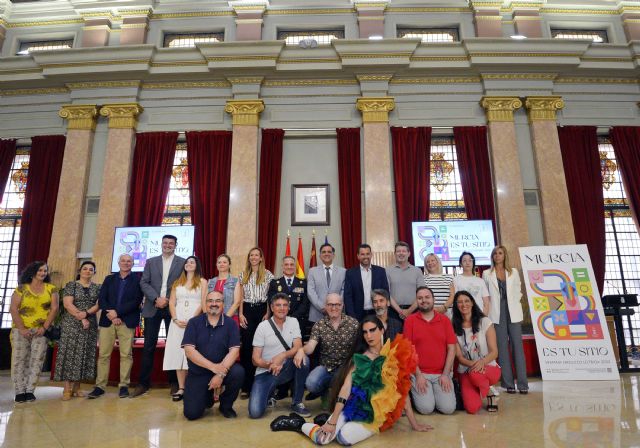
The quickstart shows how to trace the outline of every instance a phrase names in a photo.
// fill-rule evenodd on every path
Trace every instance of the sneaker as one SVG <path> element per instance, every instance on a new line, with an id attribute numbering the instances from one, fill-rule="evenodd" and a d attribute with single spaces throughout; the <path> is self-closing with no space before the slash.
<path id="1" fill-rule="evenodd" d="M 498 396 L 500 395 L 498 390 L 494 386 L 490 386 L 488 396 Z"/>
<path id="2" fill-rule="evenodd" d="M 130 393 L 130 398 L 134 398 L 147 394 L 149 390 L 149 388 L 145 386 L 139 384 L 139 386 L 138 384 L 131 395 Z"/>
<path id="3" fill-rule="evenodd" d="M 275 408 L 277 404 L 277 400 L 274 398 L 272 397 L 268 399 L 267 406 L 269 408 Z"/>
<path id="4" fill-rule="evenodd" d="M 119 398 L 125 398 L 130 396 L 128 387 L 124 386 L 119 388 Z"/>
<path id="5" fill-rule="evenodd" d="M 94 387 L 94 389 L 86 396 L 90 399 L 95 399 L 105 394 L 105 391 L 102 389 L 98 387 Z"/>
<path id="6" fill-rule="evenodd" d="M 311 412 L 305 407 L 303 403 L 298 403 L 296 404 L 292 404 L 291 406 L 291 410 L 296 413 L 303 417 L 309 417 L 311 416 Z"/>
<path id="7" fill-rule="evenodd" d="M 25 394 L 23 393 L 19 394 L 18 393 L 15 397 L 15 402 L 18 403 L 22 403 L 26 402 Z"/>
<path id="8" fill-rule="evenodd" d="M 24 396 L 25 401 L 28 402 L 32 402 L 36 400 L 36 398 L 34 394 L 32 393 L 25 393 Z"/>

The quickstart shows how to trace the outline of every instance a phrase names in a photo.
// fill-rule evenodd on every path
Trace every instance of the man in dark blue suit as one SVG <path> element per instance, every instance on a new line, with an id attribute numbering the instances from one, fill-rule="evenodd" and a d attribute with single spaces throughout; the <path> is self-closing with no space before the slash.
<path id="1" fill-rule="evenodd" d="M 366 315 L 375 313 L 371 297 L 371 291 L 375 289 L 383 289 L 388 291 L 389 287 L 385 269 L 379 266 L 371 264 L 372 251 L 370 245 L 362 243 L 358 248 L 357 257 L 359 261 L 359 265 L 347 270 L 345 278 L 344 293 L 344 302 L 346 314 L 360 320 Z"/>
<path id="2" fill-rule="evenodd" d="M 121 254 L 118 260 L 120 271 L 106 277 L 101 287 L 99 297 L 99 305 L 102 312 L 99 324 L 99 355 L 97 363 L 97 375 L 95 389 L 87 395 L 91 400 L 104 395 L 107 383 L 110 365 L 110 357 L 117 337 L 119 343 L 120 369 L 119 398 L 129 397 L 128 389 L 133 361 L 132 348 L 135 329 L 140 321 L 140 307 L 143 296 L 138 276 L 132 273 L 133 259 L 130 254 Z"/>

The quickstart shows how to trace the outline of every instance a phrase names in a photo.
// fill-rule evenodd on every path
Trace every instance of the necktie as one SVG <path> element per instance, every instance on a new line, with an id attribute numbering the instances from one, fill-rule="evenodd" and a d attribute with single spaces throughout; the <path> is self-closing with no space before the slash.
<path id="1" fill-rule="evenodd" d="M 287 278 L 287 285 L 290 289 L 292 285 L 292 280 L 291 278 Z"/>
<path id="2" fill-rule="evenodd" d="M 326 273 L 326 278 L 327 286 L 329 289 L 331 281 L 331 276 L 330 269 L 329 267 L 325 267 Z"/>

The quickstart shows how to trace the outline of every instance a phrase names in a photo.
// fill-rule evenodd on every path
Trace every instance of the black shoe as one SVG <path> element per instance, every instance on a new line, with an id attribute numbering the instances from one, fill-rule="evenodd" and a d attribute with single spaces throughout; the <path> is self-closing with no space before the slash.
<path id="1" fill-rule="evenodd" d="M 126 398 L 130 396 L 128 387 L 124 386 L 119 388 L 119 398 Z"/>
<path id="2" fill-rule="evenodd" d="M 508 394 L 515 394 L 516 392 L 515 386 L 514 388 L 507 388 L 506 391 Z"/>
<path id="3" fill-rule="evenodd" d="M 22 403 L 26 402 L 26 398 L 24 393 L 20 393 L 22 394 L 17 394 L 15 397 L 15 402 L 18 403 Z"/>
<path id="4" fill-rule="evenodd" d="M 528 389 L 521 389 L 523 390 L 519 390 L 519 393 L 524 395 L 528 394 Z"/>
<path id="5" fill-rule="evenodd" d="M 316 416 L 313 421 L 314 423 L 315 424 L 319 426 L 323 426 L 330 417 L 330 414 L 328 413 L 321 413 Z"/>
<path id="6" fill-rule="evenodd" d="M 487 408 L 486 408 L 489 413 L 494 413 L 498 412 L 497 397 L 490 395 L 488 396 L 487 397 Z"/>
<path id="7" fill-rule="evenodd" d="M 176 393 L 172 395 L 172 401 L 177 402 L 181 401 L 183 399 L 184 389 L 180 388 L 179 388 Z"/>
<path id="8" fill-rule="evenodd" d="M 270 427 L 272 431 L 289 431 L 300 432 L 303 424 L 307 421 L 301 416 L 295 413 L 291 413 L 290 415 L 282 415 L 277 417 L 271 422 Z"/>
<path id="9" fill-rule="evenodd" d="M 88 399 L 95 399 L 105 394 L 105 391 L 102 389 L 98 387 L 94 387 L 94 388 L 87 396 Z"/>
<path id="10" fill-rule="evenodd" d="M 312 401 L 322 396 L 322 394 L 318 394 L 310 392 L 306 395 L 305 400 L 306 401 Z"/>
<path id="11" fill-rule="evenodd" d="M 32 393 L 25 393 L 24 396 L 25 401 L 28 402 L 32 402 L 36 400 L 36 398 L 34 394 Z"/>
<path id="12" fill-rule="evenodd" d="M 138 384 L 140 385 L 137 385 L 133 392 L 130 396 L 130 398 L 134 398 L 147 394 L 149 390 L 149 388 L 145 386 Z"/>
<path id="13" fill-rule="evenodd" d="M 222 415 L 223 416 L 228 419 L 232 419 L 237 418 L 237 414 L 234 409 L 231 408 L 227 409 L 220 408 L 220 412 Z"/>
<path id="14" fill-rule="evenodd" d="M 288 397 L 288 388 L 284 388 L 280 389 L 281 388 L 276 388 L 276 389 L 272 396 L 275 400 L 282 400 Z"/>

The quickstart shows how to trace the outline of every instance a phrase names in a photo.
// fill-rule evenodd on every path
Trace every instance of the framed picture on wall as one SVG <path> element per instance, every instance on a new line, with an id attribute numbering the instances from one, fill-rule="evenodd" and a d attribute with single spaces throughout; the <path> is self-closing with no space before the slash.
<path id="1" fill-rule="evenodd" d="M 330 205 L 329 184 L 294 184 L 291 191 L 291 225 L 296 226 L 319 225 L 326 226 L 330 226 Z"/>

